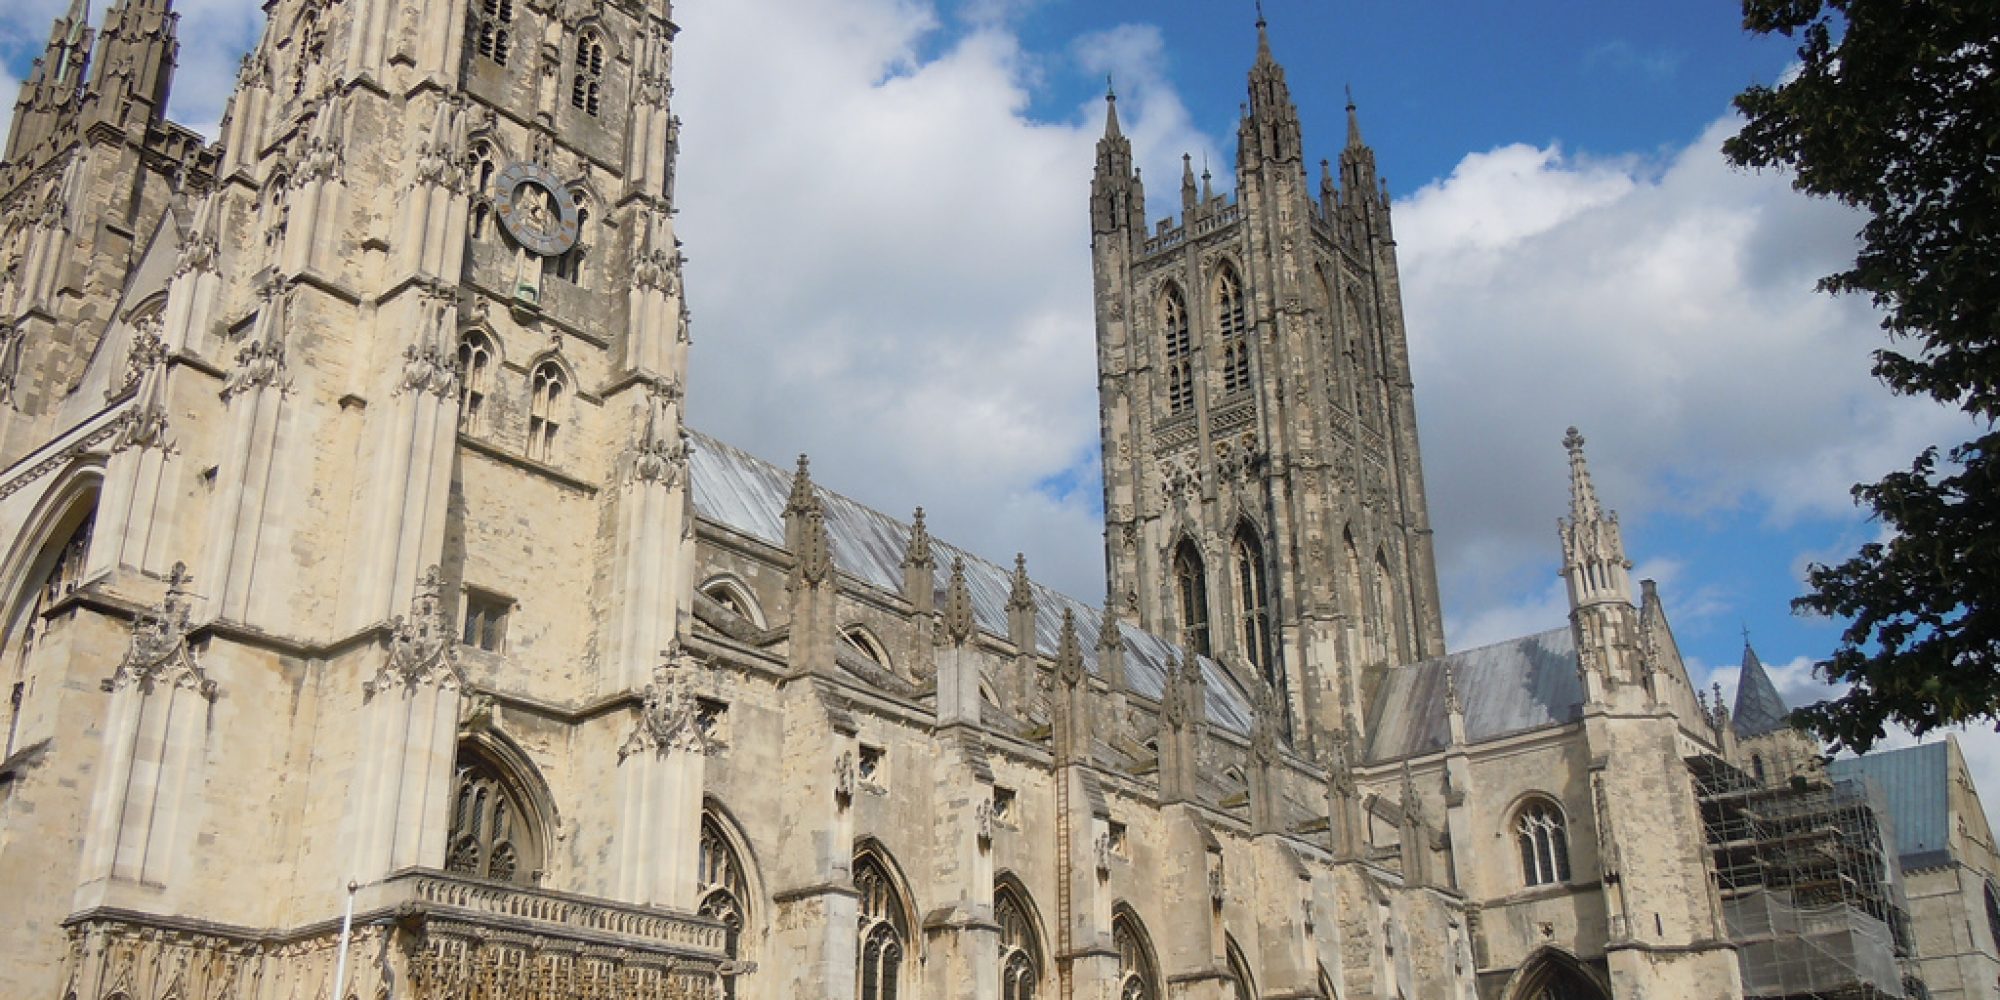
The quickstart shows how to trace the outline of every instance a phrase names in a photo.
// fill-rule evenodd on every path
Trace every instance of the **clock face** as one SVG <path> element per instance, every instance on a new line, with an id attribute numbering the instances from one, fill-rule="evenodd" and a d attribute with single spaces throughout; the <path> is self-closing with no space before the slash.
<path id="1" fill-rule="evenodd" d="M 498 217 L 511 237 L 529 252 L 545 257 L 561 255 L 575 245 L 578 235 L 578 215 L 576 207 L 558 178 L 549 170 L 534 163 L 516 162 L 503 169 L 496 179 L 495 209 Z"/>

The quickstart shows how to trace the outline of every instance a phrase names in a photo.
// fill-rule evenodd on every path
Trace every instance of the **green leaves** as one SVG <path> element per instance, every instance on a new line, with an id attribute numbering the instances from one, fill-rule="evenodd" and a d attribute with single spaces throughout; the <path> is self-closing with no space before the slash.
<path id="1" fill-rule="evenodd" d="M 1799 191 L 1840 201 L 1868 212 L 1854 266 L 1821 281 L 1823 291 L 1866 294 L 1881 311 L 1890 346 L 1875 353 L 1873 372 L 1897 393 L 1928 396 L 1986 422 L 1989 433 L 1952 449 L 1941 463 L 1936 447 L 1919 455 L 1908 469 L 1854 490 L 1891 535 L 1836 566 L 1813 566 L 1795 610 L 1845 619 L 1840 645 L 1816 669 L 1827 680 L 1851 684 L 1847 694 L 1796 712 L 1794 720 L 1839 747 L 1867 749 L 1892 721 L 1920 731 L 1973 719 L 1995 720 L 2000 701 L 2000 451 L 2000 303 L 2000 16 L 2000 4 L 1982 0 L 1744 0 L 1745 28 L 1799 38 L 1800 69 L 1777 87 L 1751 87 L 1735 100 L 1746 124 L 1723 148 L 1738 167 L 1787 169 Z"/>

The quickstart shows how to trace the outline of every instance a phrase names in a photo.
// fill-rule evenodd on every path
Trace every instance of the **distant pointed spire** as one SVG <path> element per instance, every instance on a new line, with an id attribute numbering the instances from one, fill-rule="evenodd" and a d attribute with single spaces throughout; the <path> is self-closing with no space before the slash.
<path id="1" fill-rule="evenodd" d="M 1789 710 L 1746 636 L 1733 713 L 1736 731 L 1739 737 L 1750 738 L 1776 731 L 1786 726 Z"/>
<path id="2" fill-rule="evenodd" d="M 1201 198 L 1204 205 L 1212 201 L 1214 197 L 1212 183 L 1212 176 L 1205 157 L 1201 177 Z"/>
<path id="3" fill-rule="evenodd" d="M 903 565 L 906 568 L 923 567 L 927 568 L 935 566 L 931 548 L 931 539 L 926 526 L 924 508 L 916 507 L 913 515 L 910 536 Z"/>
<path id="4" fill-rule="evenodd" d="M 1026 567 L 1025 554 L 1017 553 L 1011 584 L 1008 608 L 1013 609 L 1032 608 L 1034 603 L 1030 579 Z"/>
<path id="5" fill-rule="evenodd" d="M 1357 106 L 1354 101 L 1350 85 L 1347 89 L 1347 100 L 1345 108 L 1347 119 L 1347 147 L 1360 147 L 1365 145 L 1358 121 Z"/>
<path id="6" fill-rule="evenodd" d="M 1238 139 L 1246 154 L 1253 150 L 1258 159 L 1294 164 L 1300 161 L 1300 130 L 1296 109 L 1291 100 L 1283 69 L 1273 57 L 1267 25 L 1260 11 L 1257 23 L 1258 51 L 1249 75 L 1249 99 Z"/>
<path id="7" fill-rule="evenodd" d="M 1268 27 L 1263 10 L 1261 0 L 1257 0 L 1256 7 L 1257 15 L 1256 24 L 1259 42 L 1259 61 L 1271 61 L 1271 53 L 1268 34 Z"/>
<path id="8" fill-rule="evenodd" d="M 1117 111 L 1117 98 L 1111 77 L 1107 75 L 1105 136 L 1109 138 L 1122 136 Z"/>
<path id="9" fill-rule="evenodd" d="M 953 643 L 962 644 L 969 640 L 975 628 L 975 619 L 972 601 L 966 579 L 964 559 L 954 558 L 946 590 L 945 602 L 941 612 L 941 623 L 945 634 Z"/>
<path id="10" fill-rule="evenodd" d="M 1184 211 L 1192 211 L 1197 204 L 1197 189 L 1191 161 L 1191 154 L 1183 153 L 1182 203 Z"/>
<path id="11" fill-rule="evenodd" d="M 1563 443 L 1568 456 L 1571 484 L 1571 517 L 1579 521 L 1598 518 L 1602 513 L 1588 469 L 1583 447 L 1586 441 L 1575 426 L 1568 427 Z"/>

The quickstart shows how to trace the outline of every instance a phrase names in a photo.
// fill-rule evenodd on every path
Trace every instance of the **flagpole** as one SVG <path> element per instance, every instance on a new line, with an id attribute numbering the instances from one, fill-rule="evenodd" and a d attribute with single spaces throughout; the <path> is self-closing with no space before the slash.
<path id="1" fill-rule="evenodd" d="M 345 980 L 348 948 L 350 943 L 355 894 L 358 886 L 351 880 L 347 886 L 347 896 L 339 939 L 336 974 L 332 1000 L 344 1000 Z"/>

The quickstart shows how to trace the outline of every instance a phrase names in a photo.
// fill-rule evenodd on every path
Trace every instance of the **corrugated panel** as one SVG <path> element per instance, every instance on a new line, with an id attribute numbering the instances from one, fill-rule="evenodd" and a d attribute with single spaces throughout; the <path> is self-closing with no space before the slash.
<path id="1" fill-rule="evenodd" d="M 1949 759 L 1947 743 L 1937 742 L 1832 761 L 1827 770 L 1834 779 L 1869 780 L 1886 801 L 1895 832 L 1898 853 L 1906 869 L 1930 867 L 1949 859 Z"/>
<path id="2" fill-rule="evenodd" d="M 1572 722 L 1580 718 L 1583 694 L 1578 672 L 1578 660 L 1569 628 L 1563 627 L 1390 670 L 1378 692 L 1372 717 L 1374 729 L 1368 748 L 1369 760 L 1392 760 L 1446 747 L 1449 737 L 1446 707 L 1446 667 L 1454 671 L 1464 707 L 1467 741 L 1478 742 L 1513 733 Z"/>
<path id="3" fill-rule="evenodd" d="M 778 547 L 784 542 L 783 512 L 789 497 L 793 473 L 706 435 L 690 431 L 692 494 L 697 515 Z M 836 569 L 878 588 L 899 593 L 902 585 L 902 561 L 909 539 L 909 525 L 830 491 L 819 489 Z M 976 621 L 981 630 L 999 636 L 1007 635 L 1007 604 L 1012 588 L 1012 570 L 936 539 L 932 546 L 938 567 L 933 585 L 942 593 L 954 558 L 962 558 Z M 1102 617 L 1099 609 L 1038 584 L 1032 584 L 1036 607 L 1036 643 L 1040 654 L 1052 655 L 1057 645 L 1063 610 L 1073 611 L 1087 670 L 1098 673 L 1097 649 Z M 1127 683 L 1135 693 L 1156 700 L 1161 696 L 1172 644 L 1121 622 Z M 1250 731 L 1250 701 L 1218 663 L 1202 658 L 1210 721 L 1241 736 Z"/>

